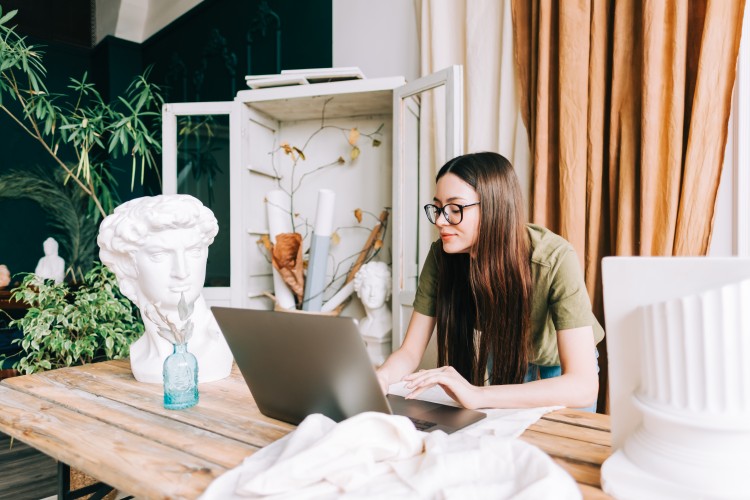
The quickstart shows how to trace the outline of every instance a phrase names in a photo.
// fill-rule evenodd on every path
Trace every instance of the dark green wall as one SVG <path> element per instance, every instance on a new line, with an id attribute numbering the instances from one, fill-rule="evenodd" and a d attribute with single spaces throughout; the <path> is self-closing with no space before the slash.
<path id="1" fill-rule="evenodd" d="M 171 102 L 230 100 L 238 90 L 246 88 L 244 77 L 248 74 L 276 73 L 276 23 L 272 21 L 266 24 L 266 35 L 262 34 L 257 0 L 218 0 L 202 3 L 165 29 L 148 39 L 143 45 L 143 61 L 145 66 L 154 65 L 154 81 L 168 82 L 167 93 Z M 332 66 L 332 0 L 270 0 L 268 4 L 281 20 L 281 69 L 328 67 Z M 250 30 L 254 42 L 248 46 L 247 37 Z M 251 68 L 248 72 L 248 47 L 250 52 Z M 225 40 L 225 45 L 219 44 L 216 40 Z"/>
<path id="2" fill-rule="evenodd" d="M 0 264 L 6 264 L 13 274 L 20 272 L 33 272 L 39 259 L 43 256 L 42 242 L 50 233 L 46 226 L 47 216 L 36 203 L 26 200 L 0 200 Z M 36 167 L 51 168 L 51 158 L 41 145 L 24 132 L 3 112 L 0 116 L 0 174 L 13 169 L 20 170 Z M 68 84 L 68 77 L 75 75 L 79 78 L 89 67 L 89 50 L 66 44 L 48 44 L 42 41 L 31 39 L 31 42 L 45 43 L 44 59 L 47 70 L 47 87 L 50 92 L 65 92 Z"/>
<path id="3" fill-rule="evenodd" d="M 52 9 L 59 7 L 59 0 L 35 0 L 30 4 L 24 4 L 25 0 L 9 6 L 19 10 L 21 33 L 34 36 L 33 41 L 46 45 L 44 60 L 48 70 L 47 86 L 52 91 L 65 92 L 69 77 L 79 78 L 87 71 L 104 97 L 110 99 L 122 93 L 133 77 L 152 65 L 151 80 L 164 87 L 165 94 L 170 102 L 231 100 L 236 92 L 245 88 L 244 75 L 276 73 L 276 23 L 269 23 L 264 37 L 259 22 L 259 0 L 206 0 L 142 44 L 107 37 L 93 49 L 85 43 L 92 38 L 90 33 L 79 33 L 86 27 L 92 29 L 88 19 L 69 23 L 73 28 L 66 28 L 63 33 L 53 27 L 43 28 L 51 10 L 43 8 L 46 1 Z M 332 0 L 268 0 L 268 6 L 281 18 L 281 69 L 328 67 L 332 66 Z M 23 201 L 0 201 L 0 264 L 7 264 L 13 273 L 33 271 L 39 258 L 43 255 L 42 242 L 50 233 L 46 225 L 47 217 L 35 203 Z M 40 146 L 26 136 L 7 116 L 0 116 L 0 174 L 14 168 L 23 169 L 38 166 L 53 168 L 48 156 Z M 115 163 L 119 197 L 123 200 L 160 192 L 155 176 L 148 176 L 145 189 L 137 186 L 134 192 L 130 192 L 130 165 L 127 160 Z M 76 1 L 78 17 L 90 15 L 85 2 Z M 20 12 L 33 4 L 36 18 Z M 248 31 L 252 34 L 252 44 L 248 45 Z M 3 12 L 10 9 L 3 0 Z M 250 59 L 251 71 L 246 68 Z"/>

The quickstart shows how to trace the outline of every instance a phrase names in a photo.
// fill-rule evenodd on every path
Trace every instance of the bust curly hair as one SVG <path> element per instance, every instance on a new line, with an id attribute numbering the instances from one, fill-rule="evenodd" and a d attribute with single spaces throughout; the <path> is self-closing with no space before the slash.
<path id="1" fill-rule="evenodd" d="M 386 285 L 386 293 L 385 298 L 386 302 L 390 298 L 392 281 L 391 272 L 387 263 L 377 261 L 375 262 L 370 262 L 362 266 L 355 275 L 353 282 L 355 292 L 359 293 L 359 292 L 364 281 L 374 278 L 380 279 Z"/>
<path id="2" fill-rule="evenodd" d="M 212 243 L 218 231 L 218 223 L 211 210 L 206 207 L 197 199 L 188 195 L 159 195 L 152 197 L 142 197 L 131 200 L 117 207 L 113 213 L 105 218 L 101 224 L 97 241 L 100 248 L 100 259 L 116 276 L 122 293 L 134 302 L 138 303 L 136 284 L 138 273 L 135 263 L 135 255 L 141 247 L 144 239 L 151 233 L 172 229 L 198 228 L 201 236 L 201 242 L 207 247 Z"/>

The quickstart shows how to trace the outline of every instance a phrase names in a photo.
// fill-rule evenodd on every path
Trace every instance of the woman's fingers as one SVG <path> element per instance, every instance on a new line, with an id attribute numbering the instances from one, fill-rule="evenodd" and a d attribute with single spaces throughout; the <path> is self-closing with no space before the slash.
<path id="1" fill-rule="evenodd" d="M 423 377 L 429 376 L 436 373 L 446 373 L 451 372 L 458 373 L 450 367 L 441 367 L 439 368 L 425 370 L 423 369 L 403 377 L 402 380 L 408 382 L 412 382 L 419 379 Z"/>
<path id="2" fill-rule="evenodd" d="M 401 379 L 407 383 L 405 388 L 413 390 L 404 397 L 410 399 L 415 398 L 425 391 L 437 385 L 441 387 L 450 397 L 464 406 L 469 407 L 475 407 L 474 395 L 476 387 L 471 384 L 452 367 L 447 366 L 435 369 L 420 371 L 407 376 Z"/>
<path id="3" fill-rule="evenodd" d="M 460 384 L 462 380 L 460 377 L 456 377 L 452 374 L 444 372 L 434 372 L 423 375 L 417 379 L 411 380 L 413 381 L 405 386 L 413 391 L 406 396 L 407 399 L 411 399 L 428 389 L 437 385 L 441 386 L 445 389 L 452 389 Z"/>

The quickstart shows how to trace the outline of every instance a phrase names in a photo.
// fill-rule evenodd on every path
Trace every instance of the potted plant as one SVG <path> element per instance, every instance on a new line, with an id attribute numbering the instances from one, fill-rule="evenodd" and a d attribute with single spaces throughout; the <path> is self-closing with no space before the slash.
<path id="1" fill-rule="evenodd" d="M 41 280 L 33 274 L 26 274 L 20 286 L 12 290 L 12 299 L 29 305 L 25 316 L 10 323 L 10 327 L 18 327 L 22 332 L 22 337 L 14 341 L 21 347 L 20 356 L 11 367 L 23 374 L 110 359 L 124 358 L 128 356 L 130 344 L 143 333 L 143 325 L 138 312 L 131 302 L 120 293 L 115 277 L 106 267 L 96 264 L 76 286 L 64 282 L 57 284 L 50 280 Z"/>

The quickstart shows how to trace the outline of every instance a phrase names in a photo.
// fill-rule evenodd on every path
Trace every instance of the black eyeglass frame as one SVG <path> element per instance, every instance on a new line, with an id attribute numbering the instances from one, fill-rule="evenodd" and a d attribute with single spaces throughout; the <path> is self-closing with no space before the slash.
<path id="1" fill-rule="evenodd" d="M 457 225 L 461 223 L 463 219 L 463 209 L 471 206 L 480 205 L 480 201 L 463 205 L 452 203 L 447 204 L 442 207 L 439 207 L 433 204 L 426 204 L 423 208 L 428 219 L 432 224 L 436 224 L 439 216 L 438 212 L 442 213 L 443 216 L 448 224 L 453 225 Z M 459 220 L 456 222 L 452 222 L 451 217 L 446 210 L 449 207 L 457 207 L 459 211 Z M 435 214 L 435 218 L 433 221 L 430 213 Z"/>

